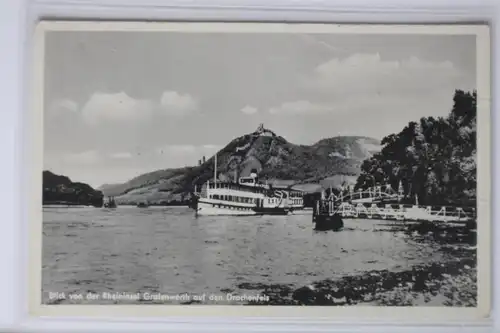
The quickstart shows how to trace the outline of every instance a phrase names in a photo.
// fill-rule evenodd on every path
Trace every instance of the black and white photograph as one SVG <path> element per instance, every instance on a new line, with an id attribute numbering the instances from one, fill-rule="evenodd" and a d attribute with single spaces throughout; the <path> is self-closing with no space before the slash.
<path id="1" fill-rule="evenodd" d="M 49 306 L 78 305 L 444 307 L 444 308 L 476 308 L 489 286 L 480 287 L 479 249 L 489 229 L 489 82 L 479 82 L 478 33 L 378 33 L 368 28 L 354 32 L 297 28 L 292 23 L 278 29 L 232 29 L 236 22 L 216 25 L 218 29 L 46 29 L 43 33 L 40 145 L 43 145 L 40 221 L 40 303 Z"/>

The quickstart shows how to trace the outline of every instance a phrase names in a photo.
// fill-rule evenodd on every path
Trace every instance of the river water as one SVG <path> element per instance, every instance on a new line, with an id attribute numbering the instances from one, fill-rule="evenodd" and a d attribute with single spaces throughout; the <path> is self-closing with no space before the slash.
<path id="1" fill-rule="evenodd" d="M 42 290 L 44 303 L 71 303 L 68 299 L 51 300 L 50 292 L 79 293 L 110 293 L 213 294 L 233 293 L 244 294 L 257 285 L 267 286 L 277 284 L 298 288 L 322 280 L 362 274 L 374 270 L 405 271 L 417 265 L 445 262 L 454 255 L 440 250 L 443 245 L 432 241 L 423 241 L 411 234 L 395 227 L 389 221 L 354 219 L 346 220 L 344 230 L 337 232 L 314 232 L 310 215 L 246 217 L 194 217 L 193 211 L 185 207 L 156 207 L 142 208 L 121 206 L 114 210 L 90 208 L 43 208 L 43 257 Z M 104 299 L 92 300 L 93 304 L 110 302 Z M 176 301 L 163 301 L 167 303 L 180 303 Z"/>

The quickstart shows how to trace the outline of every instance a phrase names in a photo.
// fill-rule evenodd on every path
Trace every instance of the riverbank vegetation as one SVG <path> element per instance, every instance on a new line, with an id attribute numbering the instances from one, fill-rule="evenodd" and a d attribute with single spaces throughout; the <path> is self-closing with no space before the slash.
<path id="1" fill-rule="evenodd" d="M 65 176 L 55 174 L 49 171 L 43 171 L 43 190 L 42 197 L 43 205 L 79 205 L 101 207 L 103 206 L 103 192 L 94 189 L 87 184 L 79 182 L 74 182 L 69 178 Z"/>
<path id="2" fill-rule="evenodd" d="M 476 176 L 476 132 L 477 96 L 476 91 L 470 92 L 456 90 L 453 99 L 454 103 L 451 111 L 447 117 L 436 118 L 432 117 L 421 118 L 418 122 L 411 122 L 399 133 L 386 136 L 382 141 L 383 147 L 381 151 L 365 161 L 361 167 L 361 174 L 357 179 L 356 189 L 364 189 L 379 184 L 390 184 L 394 189 L 398 189 L 400 181 L 404 190 L 405 201 L 414 203 L 417 198 L 419 204 L 448 205 L 475 206 L 477 181 Z"/>

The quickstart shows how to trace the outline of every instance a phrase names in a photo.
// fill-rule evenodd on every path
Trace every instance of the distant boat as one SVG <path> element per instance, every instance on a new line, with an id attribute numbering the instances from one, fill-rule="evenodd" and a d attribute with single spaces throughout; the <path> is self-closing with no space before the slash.
<path id="1" fill-rule="evenodd" d="M 144 202 L 139 202 L 137 205 L 137 207 L 141 208 L 145 208 L 149 207 L 149 203 L 146 201 Z"/>
<path id="2" fill-rule="evenodd" d="M 116 208 L 117 206 L 116 201 L 115 203 L 114 197 L 109 197 L 107 201 L 107 202 L 104 203 L 104 207 L 107 208 Z"/>

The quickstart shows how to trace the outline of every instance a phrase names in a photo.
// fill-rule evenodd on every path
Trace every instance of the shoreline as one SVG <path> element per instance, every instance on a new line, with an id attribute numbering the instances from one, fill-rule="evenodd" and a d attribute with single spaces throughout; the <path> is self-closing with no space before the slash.
<path id="1" fill-rule="evenodd" d="M 472 307 L 477 306 L 477 271 L 475 258 L 470 258 L 447 263 L 434 263 L 427 265 L 419 265 L 405 271 L 395 272 L 387 270 L 371 271 L 356 275 L 350 275 L 334 280 L 328 279 L 316 282 L 309 285 L 294 289 L 287 285 L 274 284 L 265 286 L 256 284 L 246 284 L 241 286 L 253 290 L 261 290 L 261 294 L 269 296 L 269 301 L 249 302 L 246 305 L 335 306 L 370 305 L 381 306 L 453 306 Z"/>
<path id="2" fill-rule="evenodd" d="M 229 302 L 224 300 L 212 301 L 185 300 L 181 298 L 174 300 L 168 297 L 164 300 L 158 299 L 145 299 L 138 297 L 115 299 L 105 299 L 97 303 L 86 300 L 81 301 L 68 299 L 44 300 L 43 304 L 53 305 L 60 304 L 140 304 L 144 303 L 158 305 L 216 305 L 265 306 L 435 306 L 458 307 L 477 307 L 477 272 L 475 259 L 470 258 L 453 261 L 445 264 L 437 262 L 426 265 L 418 265 L 404 271 L 374 270 L 358 274 L 345 276 L 334 280 L 326 279 L 298 288 L 285 284 L 239 283 L 237 291 L 230 288 L 221 289 L 219 294 L 232 294 L 235 301 Z M 159 293 L 156 289 L 136 291 L 137 296 L 142 293 L 151 294 Z M 237 301 L 245 295 L 250 295 L 259 300 Z M 190 295 L 184 292 L 177 295 Z M 96 291 L 86 290 L 91 293 Z"/>
<path id="3" fill-rule="evenodd" d="M 43 204 L 42 207 L 45 208 L 94 208 L 98 209 L 107 208 L 103 206 L 102 207 L 98 207 L 90 205 L 70 204 Z M 137 207 L 137 205 L 133 204 L 122 204 L 117 206 L 117 208 L 122 207 L 131 207 L 142 208 L 163 207 L 190 207 L 187 205 L 150 205 L 147 207 Z"/>

